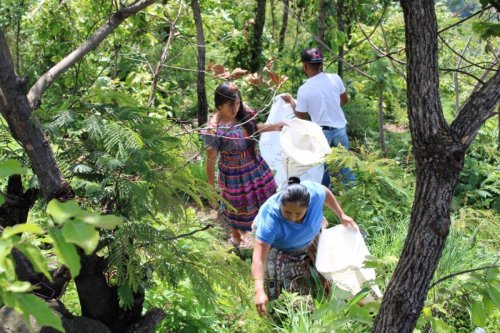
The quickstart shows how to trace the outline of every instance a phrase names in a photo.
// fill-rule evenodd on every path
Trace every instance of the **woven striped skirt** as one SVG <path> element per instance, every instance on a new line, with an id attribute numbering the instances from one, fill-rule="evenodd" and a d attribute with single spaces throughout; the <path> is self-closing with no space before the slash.
<path id="1" fill-rule="evenodd" d="M 290 292 L 296 292 L 301 295 L 309 295 L 313 290 L 317 292 L 329 292 L 331 284 L 317 272 L 314 265 L 316 257 L 319 234 L 318 234 L 309 245 L 301 249 L 286 252 L 275 248 L 271 248 L 269 254 L 265 282 L 266 292 L 270 300 L 274 300 L 278 298 L 284 289 Z M 315 283 L 313 276 L 317 277 L 319 284 Z"/>
<path id="2" fill-rule="evenodd" d="M 219 159 L 219 177 L 218 181 L 222 196 L 230 205 L 223 205 L 223 214 L 231 227 L 250 232 L 252 223 L 261 205 L 271 196 L 276 192 L 277 187 L 271 170 L 259 153 L 253 154 L 248 150 L 239 152 L 227 151 L 221 153 Z"/>

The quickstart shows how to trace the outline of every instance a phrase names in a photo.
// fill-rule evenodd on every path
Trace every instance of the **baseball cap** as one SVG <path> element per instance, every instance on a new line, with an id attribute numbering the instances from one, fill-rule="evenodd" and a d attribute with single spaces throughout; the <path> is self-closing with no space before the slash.
<path id="1" fill-rule="evenodd" d="M 320 49 L 314 48 L 310 48 L 312 49 L 306 49 L 302 51 L 301 56 L 301 61 L 307 63 L 322 63 L 323 61 L 323 54 Z"/>

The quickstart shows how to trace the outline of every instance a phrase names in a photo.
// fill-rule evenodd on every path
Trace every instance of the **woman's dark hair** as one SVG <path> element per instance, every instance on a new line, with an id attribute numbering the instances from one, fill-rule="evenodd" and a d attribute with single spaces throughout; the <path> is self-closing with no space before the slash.
<path id="1" fill-rule="evenodd" d="M 289 203 L 296 203 L 304 207 L 308 207 L 310 199 L 310 194 L 308 190 L 304 185 L 300 184 L 300 178 L 292 176 L 288 180 L 287 184 L 282 191 L 281 198 L 281 205 L 285 205 Z"/>
<path id="2" fill-rule="evenodd" d="M 239 90 L 235 84 L 231 82 L 223 82 L 217 87 L 215 91 L 214 96 L 215 107 L 217 108 L 228 102 L 234 103 L 239 97 L 240 101 L 240 107 L 236 115 L 236 120 L 240 123 L 242 123 L 248 134 L 252 138 L 257 130 L 257 123 L 252 113 L 249 112 L 245 107 Z M 255 142 L 259 139 L 256 136 L 255 140 L 251 140 L 251 148 L 253 152 L 255 149 Z"/>

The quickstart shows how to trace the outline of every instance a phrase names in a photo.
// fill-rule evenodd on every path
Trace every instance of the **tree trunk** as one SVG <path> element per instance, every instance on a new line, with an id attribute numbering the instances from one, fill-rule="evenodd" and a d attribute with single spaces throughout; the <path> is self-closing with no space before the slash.
<path id="1" fill-rule="evenodd" d="M 265 23 L 266 5 L 266 0 L 257 0 L 257 6 L 255 12 L 255 21 L 253 33 L 253 38 L 250 51 L 251 55 L 250 66 L 250 72 L 257 72 L 260 68 L 261 59 L 262 55 L 262 37 Z"/>
<path id="2" fill-rule="evenodd" d="M 323 43 L 325 38 L 326 20 L 327 15 L 326 11 L 328 6 L 328 0 L 320 0 L 319 6 L 318 25 L 317 39 L 322 42 L 318 42 L 317 47 L 320 51 L 324 49 Z"/>
<path id="3" fill-rule="evenodd" d="M 408 110 L 413 148 L 416 164 L 416 192 L 413 205 L 408 233 L 399 262 L 384 295 L 380 310 L 375 320 L 373 332 L 390 332 L 399 333 L 412 332 L 423 306 L 429 287 L 430 282 L 437 266 L 450 229 L 450 208 L 454 190 L 463 166 L 465 151 L 484 121 L 493 115 L 492 109 L 500 99 L 500 74 L 496 73 L 479 91 L 471 96 L 451 126 L 446 125 L 442 111 L 439 95 L 437 24 L 433 0 L 414 1 L 410 0 L 400 0 L 404 12 L 407 61 L 407 88 Z"/>
<path id="4" fill-rule="evenodd" d="M 32 115 L 32 109 L 27 97 L 27 78 L 22 79 L 17 76 L 14 70 L 13 63 L 7 43 L 1 28 L 0 29 L 0 111 L 2 115 L 6 120 L 13 137 L 20 142 L 29 157 L 32 164 L 31 166 L 37 176 L 44 197 L 47 201 L 56 197 L 72 197 L 73 193 L 67 182 L 63 178 L 50 145 L 42 130 L 41 126 L 36 116 Z"/>
<path id="5" fill-rule="evenodd" d="M 337 5 L 337 21 L 338 31 L 344 32 L 345 34 L 344 14 L 345 10 L 344 4 L 344 0 L 338 0 Z M 343 77 L 343 63 L 342 61 L 338 61 L 337 67 L 337 73 L 342 79 Z M 344 57 L 344 51 L 343 44 L 340 44 L 339 47 L 338 51 L 338 55 L 339 59 L 343 59 Z"/>
<path id="6" fill-rule="evenodd" d="M 276 23 L 275 4 L 275 0 L 270 0 L 270 5 L 271 23 L 271 37 L 274 41 L 276 38 L 275 34 L 276 30 Z"/>
<path id="7" fill-rule="evenodd" d="M 281 53 L 284 47 L 286 33 L 288 21 L 289 5 L 289 0 L 285 0 L 283 1 L 284 7 L 283 11 L 282 24 L 280 29 L 279 38 L 279 44 L 278 48 L 280 53 Z"/>
<path id="8" fill-rule="evenodd" d="M 198 126 L 201 126 L 207 122 L 208 106 L 205 87 L 205 41 L 201 12 L 198 0 L 192 0 L 192 8 L 197 32 L 198 54 L 198 64 L 197 85 L 197 89 L 198 107 L 197 116 Z"/>

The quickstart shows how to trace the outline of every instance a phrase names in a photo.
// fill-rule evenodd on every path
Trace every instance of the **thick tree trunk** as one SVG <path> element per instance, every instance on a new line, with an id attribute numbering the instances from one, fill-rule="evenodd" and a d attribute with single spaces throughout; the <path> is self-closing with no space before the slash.
<path id="1" fill-rule="evenodd" d="M 40 124 L 36 116 L 32 115 L 32 109 L 27 97 L 27 78 L 21 79 L 15 73 L 11 56 L 5 37 L 1 28 L 0 29 L 0 111 L 7 122 L 12 135 L 22 144 L 24 149 L 29 157 L 34 171 L 37 176 L 44 198 L 47 200 L 57 197 L 69 197 L 74 196 L 69 186 L 64 180 L 60 171 L 49 143 L 43 132 Z"/>
<path id="2" fill-rule="evenodd" d="M 198 0 L 192 0 L 191 4 L 193 12 L 197 32 L 198 54 L 198 62 L 197 87 L 198 107 L 197 116 L 198 126 L 201 126 L 207 122 L 208 106 L 205 87 L 205 40 L 201 12 Z"/>
<path id="3" fill-rule="evenodd" d="M 375 320 L 373 332 L 390 332 L 399 333 L 412 332 L 423 306 L 429 287 L 430 282 L 437 266 L 450 228 L 450 208 L 454 189 L 463 166 L 465 151 L 484 121 L 493 115 L 492 109 L 500 99 L 500 74 L 496 73 L 478 92 L 472 95 L 450 127 L 445 122 L 440 102 L 439 94 L 437 26 L 433 0 L 414 1 L 410 0 L 401 0 L 404 13 L 406 33 L 408 111 L 416 166 L 416 190 L 407 238 L 397 267 L 384 295 L 380 310 Z"/>
<path id="4" fill-rule="evenodd" d="M 279 44 L 278 48 L 280 53 L 281 53 L 284 47 L 284 45 L 286 33 L 288 22 L 289 4 L 289 0 L 284 0 L 283 3 L 284 7 L 283 12 L 282 22 L 279 34 Z"/>
<path id="5" fill-rule="evenodd" d="M 265 23 L 266 5 L 266 0 L 257 0 L 257 6 L 255 12 L 255 19 L 254 30 L 250 53 L 251 53 L 250 68 L 251 72 L 257 72 L 260 68 L 261 59 L 262 55 L 262 37 Z"/>

